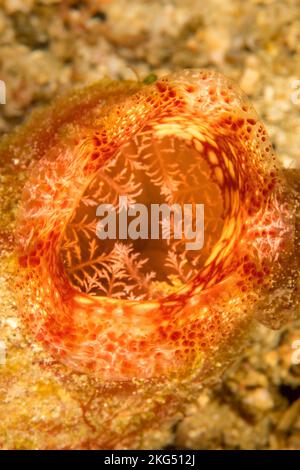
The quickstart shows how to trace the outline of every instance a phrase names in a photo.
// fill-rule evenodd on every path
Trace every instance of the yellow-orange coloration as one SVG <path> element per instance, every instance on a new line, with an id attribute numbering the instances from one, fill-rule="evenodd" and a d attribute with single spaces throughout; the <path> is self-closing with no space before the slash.
<path id="1" fill-rule="evenodd" d="M 101 88 L 89 88 L 71 96 L 64 103 L 60 102 L 42 114 L 44 121 L 25 135 L 23 144 L 28 146 L 30 159 L 34 162 L 24 189 L 16 234 L 20 268 L 18 284 L 22 296 L 20 310 L 30 330 L 57 359 L 78 371 L 91 374 L 110 384 L 140 379 L 157 381 L 168 378 L 202 380 L 224 367 L 239 349 L 241 340 L 257 316 L 270 325 L 281 317 L 273 308 L 271 298 L 277 287 L 286 288 L 285 309 L 295 303 L 293 274 L 282 276 L 284 265 L 292 259 L 295 248 L 295 222 L 293 202 L 263 125 L 241 91 L 222 75 L 205 71 L 183 71 L 148 85 L 137 83 L 111 83 Z M 118 195 L 127 195 L 131 202 L 204 203 L 207 210 L 205 217 L 205 245 L 199 253 L 187 253 L 182 242 L 124 243 L 103 244 L 95 236 L 95 202 L 115 203 Z"/>

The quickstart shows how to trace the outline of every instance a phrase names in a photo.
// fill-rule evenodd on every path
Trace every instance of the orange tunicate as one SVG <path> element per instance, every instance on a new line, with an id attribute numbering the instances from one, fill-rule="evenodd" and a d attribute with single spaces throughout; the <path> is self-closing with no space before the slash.
<path id="1" fill-rule="evenodd" d="M 20 310 L 30 331 L 60 361 L 77 371 L 91 374 L 108 383 L 175 377 L 200 381 L 220 370 L 236 355 L 243 338 L 256 317 L 271 326 L 279 324 L 296 305 L 295 230 L 295 202 L 282 170 L 274 155 L 264 127 L 243 93 L 225 77 L 214 72 L 190 70 L 173 74 L 150 84 L 127 82 L 107 82 L 75 92 L 53 104 L 31 122 L 19 143 L 32 166 L 23 193 L 16 234 L 20 268 L 18 283 L 21 295 Z M 127 196 L 129 203 L 154 204 L 204 204 L 204 244 L 201 250 L 187 250 L 184 239 L 167 238 L 98 240 L 96 233 L 96 209 L 99 204 L 117 204 L 120 196 Z"/>

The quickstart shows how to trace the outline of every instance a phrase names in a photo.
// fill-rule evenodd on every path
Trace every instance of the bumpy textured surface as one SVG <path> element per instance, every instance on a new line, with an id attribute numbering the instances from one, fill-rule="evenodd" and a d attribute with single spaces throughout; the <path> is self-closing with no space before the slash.
<path id="1" fill-rule="evenodd" d="M 193 398 L 193 404 L 185 411 L 187 415 L 176 431 L 175 446 L 194 448 L 294 448 L 300 446 L 299 401 L 299 366 L 292 364 L 293 341 L 300 338 L 299 324 L 295 322 L 277 332 L 256 327 L 252 334 L 252 342 L 241 358 L 239 367 L 232 370 L 217 388 L 200 393 L 197 388 L 175 380 L 155 385 L 147 381 L 138 381 L 107 387 L 93 375 L 79 374 L 52 360 L 46 349 L 34 341 L 33 335 L 23 328 L 15 306 L 15 287 L 8 282 L 15 278 L 16 266 L 11 253 L 14 247 L 12 236 L 17 202 L 30 171 L 26 170 L 26 162 L 32 153 L 30 142 L 20 151 L 24 142 L 20 137 L 8 147 L 3 144 L 1 154 L 1 258 L 0 267 L 1 285 L 1 338 L 6 344 L 6 364 L 0 367 L 1 418 L 0 443 L 2 448 L 96 448 L 100 446 L 155 447 L 174 442 L 171 423 L 176 422 L 183 403 Z M 113 78 L 134 77 L 133 69 L 142 77 L 154 68 L 158 75 L 178 67 L 215 66 L 236 80 L 247 93 L 267 126 L 280 158 L 286 166 L 296 166 L 299 153 L 299 107 L 292 100 L 292 81 L 299 78 L 299 10 L 297 0 L 249 2 L 215 0 L 199 6 L 197 0 L 151 1 L 126 0 L 80 3 L 71 1 L 61 6 L 54 0 L 27 1 L 5 0 L 0 9 L 1 78 L 9 83 L 7 105 L 0 107 L 0 129 L 5 132 L 24 119 L 32 107 L 50 100 L 57 92 L 74 85 L 97 80 L 105 74 Z M 287 310 L 280 308 L 280 317 L 290 318 L 290 289 L 276 289 L 268 297 L 271 314 L 279 300 L 283 300 Z M 297 172 L 289 171 L 289 188 L 299 188 Z M 37 118 L 28 130 L 33 136 L 41 123 Z M 264 315 L 267 324 L 276 325 L 276 317 Z M 56 117 L 63 116 L 66 102 L 61 101 L 61 111 L 56 109 Z M 295 275 L 295 261 L 284 268 Z M 240 337 L 232 348 L 240 347 Z M 42 118 L 47 126 L 51 117 Z"/>
<path id="2" fill-rule="evenodd" d="M 112 97 L 109 104 L 96 101 L 92 91 L 86 90 L 90 105 L 83 111 L 80 103 L 67 113 L 72 117 L 60 124 L 55 117 L 56 105 L 52 109 L 53 123 L 47 126 L 47 141 L 42 127 L 37 138 L 44 143 L 44 152 L 34 146 L 30 158 L 39 160 L 25 186 L 17 235 L 21 275 L 22 311 L 33 333 L 52 350 L 60 360 L 80 371 L 96 373 L 103 381 L 158 378 L 165 375 L 188 376 L 193 373 L 201 376 L 208 364 L 226 363 L 233 352 L 229 345 L 246 330 L 254 315 L 254 307 L 274 286 L 281 274 L 283 261 L 292 256 L 294 248 L 294 208 L 288 205 L 285 183 L 278 170 L 265 130 L 243 96 L 222 76 L 209 72 L 188 71 L 157 81 L 126 97 L 126 85 L 123 93 Z M 126 195 L 134 202 L 154 202 L 155 192 L 170 204 L 200 202 L 208 206 L 208 223 L 214 220 L 214 225 L 206 227 L 204 250 L 196 251 L 192 260 L 182 243 L 172 240 L 167 246 L 148 244 L 148 260 L 143 249 L 117 241 L 107 251 L 91 228 L 88 233 L 82 219 L 76 223 L 76 210 L 85 217 L 85 208 L 76 208 L 84 193 L 90 206 L 93 192 L 90 186 L 95 176 L 106 182 L 108 169 L 112 172 L 109 182 L 112 189 L 94 197 L 94 204 L 115 202 L 116 194 Z M 114 284 L 128 292 L 128 298 L 115 299 Z M 91 296 L 88 292 L 90 281 L 99 286 L 101 295 Z M 67 272 L 79 264 L 78 276 L 70 280 Z M 156 279 L 161 272 L 164 258 L 167 269 L 164 280 Z M 207 198 L 202 190 L 207 181 L 215 182 L 216 188 L 206 188 Z M 152 274 L 142 272 L 151 261 L 153 268 Z M 108 278 L 108 290 L 105 297 L 101 291 Z M 72 237 L 64 234 L 73 222 Z M 207 163 L 207 174 L 203 174 L 203 162 Z M 144 288 L 147 292 L 141 297 L 137 294 Z M 159 264 L 154 261 L 160 249 Z M 80 258 L 85 245 L 85 259 Z M 110 98 L 109 89 L 103 98 Z"/>

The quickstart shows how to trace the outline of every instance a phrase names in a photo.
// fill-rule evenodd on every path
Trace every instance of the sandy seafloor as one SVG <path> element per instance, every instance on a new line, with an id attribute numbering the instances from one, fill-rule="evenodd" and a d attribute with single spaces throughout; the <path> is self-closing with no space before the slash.
<path id="1" fill-rule="evenodd" d="M 0 106 L 0 133 L 6 133 L 22 122 L 31 111 L 41 104 L 50 102 L 53 97 L 71 87 L 95 81 L 105 76 L 117 79 L 142 79 L 152 72 L 160 76 L 171 71 L 189 67 L 203 67 L 216 68 L 237 81 L 248 95 L 266 125 L 277 153 L 286 167 L 300 167 L 300 109 L 295 88 L 300 77 L 300 0 L 99 0 L 82 2 L 78 1 L 34 0 L 0 0 L 0 79 L 7 83 L 7 104 Z M 271 331 L 262 326 L 258 327 L 243 355 L 227 374 L 222 383 L 212 390 L 204 390 L 197 402 L 187 410 L 187 414 L 161 443 L 172 448 L 204 449 L 300 449 L 300 365 L 293 365 L 291 360 L 293 340 L 300 339 L 300 323 L 294 322 L 279 331 Z M 8 334 L 16 328 L 13 318 L 1 325 Z M 30 437 L 16 444 L 20 448 L 30 448 Z M 1 389 L 1 396 L 5 397 L 5 390 Z"/>

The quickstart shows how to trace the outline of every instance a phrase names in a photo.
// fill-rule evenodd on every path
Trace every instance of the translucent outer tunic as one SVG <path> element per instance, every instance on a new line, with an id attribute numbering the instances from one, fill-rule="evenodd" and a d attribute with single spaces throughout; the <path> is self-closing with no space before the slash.
<path id="1" fill-rule="evenodd" d="M 217 377 L 238 354 L 245 338 L 256 318 L 275 328 L 294 316 L 298 307 L 297 282 L 299 267 L 297 177 L 293 174 L 285 175 L 274 155 L 265 128 L 242 92 L 226 78 L 214 72 L 191 70 L 165 77 L 150 85 L 131 82 L 102 82 L 59 99 L 50 107 L 36 114 L 28 123 L 3 144 L 1 152 L 7 175 L 12 173 L 12 159 L 18 157 L 20 177 L 16 184 L 22 191 L 16 225 L 12 217 L 11 223 L 15 228 L 13 264 L 17 270 L 18 311 L 29 337 L 58 363 L 62 382 L 70 382 L 77 395 L 81 389 L 76 377 L 87 377 L 89 392 L 99 397 L 95 411 L 97 418 L 83 444 L 77 436 L 69 446 L 136 447 L 150 445 L 145 437 L 149 428 L 153 437 L 161 422 L 167 427 L 186 403 L 193 398 L 202 384 Z M 115 203 L 119 195 L 126 195 L 131 202 L 145 203 L 156 202 L 172 204 L 205 203 L 205 245 L 200 252 L 188 253 L 182 241 L 171 240 L 145 244 L 118 242 L 101 245 L 95 236 L 95 202 Z M 2 245 L 9 251 L 9 242 L 3 234 Z M 105 439 L 101 433 L 104 422 L 108 431 Z"/>

